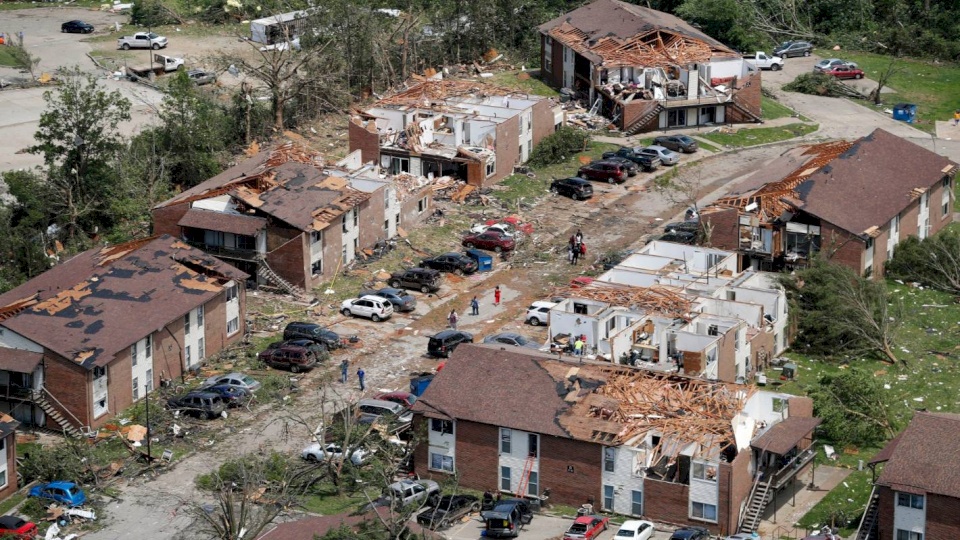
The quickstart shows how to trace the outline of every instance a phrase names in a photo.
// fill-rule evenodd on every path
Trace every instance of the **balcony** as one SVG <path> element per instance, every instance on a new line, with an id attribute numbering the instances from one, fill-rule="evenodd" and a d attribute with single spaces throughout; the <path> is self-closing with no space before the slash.
<path id="1" fill-rule="evenodd" d="M 249 261 L 255 261 L 263 257 L 254 249 L 247 249 L 229 248 L 222 246 L 209 245 L 204 242 L 186 239 L 185 242 L 190 245 L 219 258 L 240 260 Z"/>

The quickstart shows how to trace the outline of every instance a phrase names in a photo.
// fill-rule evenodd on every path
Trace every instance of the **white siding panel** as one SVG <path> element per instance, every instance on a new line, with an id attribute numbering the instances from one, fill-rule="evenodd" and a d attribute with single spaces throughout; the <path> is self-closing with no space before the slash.
<path id="1" fill-rule="evenodd" d="M 611 485 L 615 487 L 613 512 L 625 515 L 631 515 L 632 501 L 632 491 L 638 491 L 643 492 L 643 478 L 642 473 L 645 468 L 645 454 L 643 450 L 631 447 L 617 447 L 616 451 L 615 470 L 611 473 L 602 468 L 602 485 Z M 601 466 L 603 467 L 603 451 L 601 447 Z"/>

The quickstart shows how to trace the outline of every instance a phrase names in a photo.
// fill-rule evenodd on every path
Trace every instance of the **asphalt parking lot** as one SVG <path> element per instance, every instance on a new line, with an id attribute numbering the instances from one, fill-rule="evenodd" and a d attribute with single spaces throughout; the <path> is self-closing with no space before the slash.
<path id="1" fill-rule="evenodd" d="M 568 518 L 537 514 L 531 523 L 523 528 L 519 536 L 519 540 L 555 540 L 562 537 L 563 533 L 568 529 L 574 519 Z M 451 540 L 477 540 L 483 537 L 484 524 L 477 515 L 472 515 L 470 519 L 452 526 L 448 530 L 441 531 L 444 536 Z M 618 528 L 617 524 L 611 523 L 607 531 L 598 536 L 596 540 L 611 540 L 615 535 Z M 662 530 L 658 529 L 652 537 L 652 540 L 669 540 L 673 530 Z"/>

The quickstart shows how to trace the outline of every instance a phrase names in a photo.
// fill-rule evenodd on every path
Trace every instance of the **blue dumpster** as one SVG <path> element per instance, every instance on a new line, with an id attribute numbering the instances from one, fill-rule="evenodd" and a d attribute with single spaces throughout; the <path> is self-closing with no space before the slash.
<path id="1" fill-rule="evenodd" d="M 903 121 L 910 123 L 914 122 L 917 110 L 917 105 L 905 103 L 895 104 L 893 111 L 893 119 Z"/>
<path id="2" fill-rule="evenodd" d="M 428 375 L 424 375 L 411 378 L 410 387 L 410 393 L 414 394 L 415 396 L 420 397 L 433 379 L 434 375 L 430 374 Z"/>
<path id="3" fill-rule="evenodd" d="M 492 271 L 493 265 L 493 256 L 490 255 L 481 250 L 471 249 L 466 251 L 467 255 L 477 261 L 478 265 L 478 271 L 485 272 Z"/>

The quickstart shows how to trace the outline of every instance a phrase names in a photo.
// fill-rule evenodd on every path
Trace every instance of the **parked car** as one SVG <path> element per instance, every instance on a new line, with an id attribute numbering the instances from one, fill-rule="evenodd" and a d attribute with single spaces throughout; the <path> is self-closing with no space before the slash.
<path id="1" fill-rule="evenodd" d="M 773 50 L 773 54 L 783 58 L 803 56 L 807 57 L 811 55 L 814 48 L 812 44 L 806 41 L 786 41 Z"/>
<path id="2" fill-rule="evenodd" d="M 492 344 L 502 344 L 519 347 L 524 347 L 539 350 L 541 345 L 534 340 L 517 333 L 509 332 L 502 332 L 500 333 L 488 336 L 483 341 L 483 343 Z"/>
<path id="3" fill-rule="evenodd" d="M 443 281 L 443 275 L 436 270 L 420 268 L 412 268 L 392 273 L 388 283 L 392 288 L 406 288 L 419 290 L 424 293 L 436 292 L 440 287 Z"/>
<path id="4" fill-rule="evenodd" d="M 579 168 L 578 176 L 588 180 L 605 181 L 612 184 L 625 182 L 628 176 L 628 172 L 622 164 L 611 161 L 595 161 Z"/>
<path id="5" fill-rule="evenodd" d="M 88 34 L 94 32 L 94 26 L 81 20 L 72 20 L 61 24 L 61 32 L 66 33 L 81 33 Z"/>
<path id="6" fill-rule="evenodd" d="M 663 165 L 674 165 L 680 162 L 680 154 L 658 145 L 652 145 L 641 149 L 639 154 L 658 158 Z"/>
<path id="7" fill-rule="evenodd" d="M 343 450 L 341 445 L 333 443 L 322 446 L 318 443 L 313 443 L 302 450 L 301 456 L 305 461 L 317 462 L 331 460 L 335 462 L 340 462 L 343 458 Z M 351 463 L 358 466 L 364 463 L 373 452 L 361 447 L 353 450 L 350 457 Z"/>
<path id="8" fill-rule="evenodd" d="M 464 237 L 461 242 L 463 246 L 469 249 L 478 248 L 487 250 L 491 250 L 498 253 L 506 251 L 512 251 L 517 246 L 514 237 L 506 236 L 501 232 L 489 230 L 480 234 L 470 234 Z"/>
<path id="9" fill-rule="evenodd" d="M 420 264 L 421 267 L 460 275 L 467 274 L 472 274 L 478 270 L 478 265 L 476 260 L 461 253 L 453 252 L 449 252 L 422 260 Z"/>
<path id="10" fill-rule="evenodd" d="M 649 540 L 653 535 L 655 531 L 654 523 L 644 520 L 627 520 L 621 525 L 613 539 L 614 540 Z"/>
<path id="11" fill-rule="evenodd" d="M 26 521 L 16 516 L 10 515 L 0 516 L 0 538 L 6 538 L 22 540 L 33 539 L 38 533 L 38 528 L 35 523 Z"/>
<path id="12" fill-rule="evenodd" d="M 570 177 L 572 178 L 557 179 L 553 180 L 550 187 L 551 192 L 570 197 L 574 200 L 584 200 L 593 197 L 593 187 L 588 181 L 578 177 Z"/>
<path id="13" fill-rule="evenodd" d="M 608 528 L 609 518 L 595 515 L 578 516 L 565 533 L 562 540 L 593 540 Z"/>
<path id="14" fill-rule="evenodd" d="M 481 504 L 478 498 L 472 495 L 459 494 L 457 495 L 444 495 L 434 504 L 429 506 L 417 516 L 417 523 L 432 530 L 446 528 L 453 522 L 460 520 L 463 516 L 480 510 Z"/>
<path id="15" fill-rule="evenodd" d="M 701 527 L 685 527 L 678 529 L 671 535 L 670 540 L 710 540 L 710 533 L 708 529 Z"/>
<path id="16" fill-rule="evenodd" d="M 267 348 L 270 349 L 285 346 L 293 346 L 306 348 L 311 351 L 319 362 L 326 361 L 329 357 L 329 353 L 326 348 L 326 347 L 314 341 L 306 339 L 291 339 L 289 340 L 278 341 L 269 344 Z"/>
<path id="17" fill-rule="evenodd" d="M 198 86 L 215 83 L 217 79 L 217 75 L 213 72 L 201 69 L 192 69 L 187 72 L 187 76 L 192 82 Z"/>
<path id="18" fill-rule="evenodd" d="M 518 537 L 523 526 L 532 522 L 533 514 L 529 505 L 525 500 L 517 499 L 505 499 L 496 504 L 492 510 L 483 512 L 481 515 L 485 522 L 486 537 Z"/>
<path id="19" fill-rule="evenodd" d="M 646 244 L 655 241 L 670 242 L 691 245 L 695 243 L 697 234 L 685 231 L 673 231 L 653 236 L 647 240 Z"/>
<path id="20" fill-rule="evenodd" d="M 700 225 L 699 221 L 684 221 L 682 222 L 671 222 L 664 226 L 664 232 L 668 233 L 676 231 L 682 231 L 697 234 L 700 230 Z"/>
<path id="21" fill-rule="evenodd" d="M 725 540 L 762 540 L 762 537 L 755 533 L 738 533 L 725 537 Z"/>
<path id="22" fill-rule="evenodd" d="M 614 152 L 607 152 L 603 153 L 603 158 L 606 159 L 612 157 L 621 157 L 632 161 L 642 167 L 644 171 L 650 172 L 656 170 L 661 165 L 661 161 L 656 156 L 645 155 L 640 153 L 641 147 L 632 148 L 628 147 L 622 147 Z"/>
<path id="23" fill-rule="evenodd" d="M 663 147 L 676 152 L 695 153 L 698 149 L 698 145 L 697 141 L 690 137 L 685 135 L 671 135 L 667 136 L 659 136 L 654 138 L 653 144 Z"/>
<path id="24" fill-rule="evenodd" d="M 838 66 L 846 66 L 854 68 L 859 67 L 855 63 L 836 58 L 830 58 L 821 60 L 815 64 L 813 70 L 816 72 L 821 72 L 830 70 Z"/>
<path id="25" fill-rule="evenodd" d="M 285 328 L 283 336 L 283 340 L 302 339 L 308 339 L 324 347 L 328 350 L 332 350 L 337 349 L 343 346 L 339 335 L 334 332 L 314 323 L 304 322 L 291 322 Z"/>
<path id="26" fill-rule="evenodd" d="M 471 226 L 470 231 L 471 233 L 480 234 L 487 231 L 500 232 L 505 236 L 516 237 L 519 233 L 510 223 L 494 223 L 490 224 L 484 223 L 478 223 Z"/>
<path id="27" fill-rule="evenodd" d="M 557 305 L 555 302 L 543 301 L 536 301 L 528 307 L 525 317 L 526 322 L 533 326 L 536 326 L 549 324 L 549 313 L 551 309 Z"/>
<path id="28" fill-rule="evenodd" d="M 417 399 L 417 396 L 409 392 L 401 391 L 394 392 L 382 393 L 376 396 L 374 399 L 394 402 L 408 408 L 413 406 Z"/>
<path id="29" fill-rule="evenodd" d="M 212 376 L 205 380 L 201 387 L 201 389 L 217 385 L 228 385 L 240 387 L 254 394 L 261 386 L 260 382 L 245 374 L 237 372 L 232 373 Z"/>
<path id="30" fill-rule="evenodd" d="M 394 483 L 385 488 L 381 497 L 374 501 L 367 508 L 389 505 L 398 508 L 414 505 L 435 504 L 440 497 L 441 491 L 437 482 L 430 480 L 417 480 L 405 479 Z"/>
<path id="31" fill-rule="evenodd" d="M 317 359 L 313 352 L 307 348 L 290 345 L 286 345 L 278 347 L 268 348 L 258 354 L 258 359 L 275 369 L 285 369 L 295 373 L 312 369 L 317 363 Z"/>
<path id="32" fill-rule="evenodd" d="M 417 305 L 417 301 L 414 296 L 401 289 L 387 287 L 376 290 L 362 290 L 357 297 L 374 296 L 382 298 L 390 302 L 393 307 L 395 312 L 414 311 Z"/>
<path id="33" fill-rule="evenodd" d="M 460 343 L 469 342 L 473 342 L 474 338 L 472 334 L 462 331 L 449 329 L 440 332 L 430 338 L 428 344 L 428 355 L 436 357 L 441 357 L 448 358 Z"/>
<path id="34" fill-rule="evenodd" d="M 387 418 L 397 426 L 404 427 L 410 424 L 412 420 L 412 413 L 408 411 L 406 407 L 398 403 L 390 401 L 374 399 L 361 399 L 357 404 L 357 412 L 359 416 L 359 422 L 368 424 L 374 423 L 382 419 Z"/>
<path id="35" fill-rule="evenodd" d="M 250 399 L 252 394 L 246 390 L 237 386 L 225 385 L 214 385 L 204 390 L 210 392 L 220 395 L 228 407 L 240 407 L 247 403 Z"/>
<path id="36" fill-rule="evenodd" d="M 832 76 L 839 79 L 860 79 L 864 77 L 864 73 L 860 68 L 844 65 L 840 65 L 834 66 L 828 69 L 822 70 L 822 73 Z"/>
<path id="37" fill-rule="evenodd" d="M 82 506 L 86 500 L 85 492 L 75 483 L 66 481 L 54 481 L 49 483 L 36 485 L 29 490 L 29 496 L 34 497 L 51 500 L 67 506 L 74 507 Z"/>
<path id="38" fill-rule="evenodd" d="M 346 316 L 358 316 L 368 318 L 375 322 L 388 319 L 393 315 L 393 306 L 388 300 L 375 296 L 366 296 L 355 299 L 346 299 L 341 305 L 340 313 Z"/>
<path id="39" fill-rule="evenodd" d="M 193 391 L 181 396 L 172 397 L 168 401 L 168 408 L 181 411 L 182 414 L 190 415 L 205 420 L 220 416 L 227 407 L 226 403 L 219 394 L 207 391 Z"/>
<path id="40" fill-rule="evenodd" d="M 607 158 L 603 158 L 603 161 L 607 161 L 611 162 L 618 163 L 624 166 L 626 170 L 629 177 L 633 177 L 637 175 L 640 171 L 640 166 L 633 161 L 626 158 L 621 157 L 617 156 Z"/>

